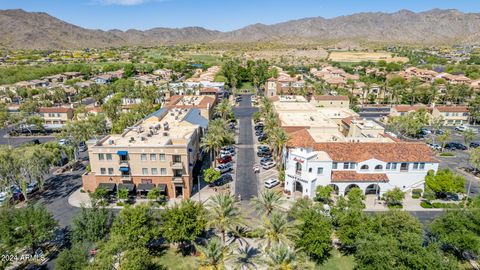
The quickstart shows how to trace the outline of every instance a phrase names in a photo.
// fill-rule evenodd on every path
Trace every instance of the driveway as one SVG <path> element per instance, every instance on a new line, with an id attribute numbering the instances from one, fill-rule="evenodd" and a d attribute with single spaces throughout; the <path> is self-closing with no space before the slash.
<path id="1" fill-rule="evenodd" d="M 13 128 L 9 127 L 5 127 L 5 128 L 0 129 L 0 145 L 7 145 L 16 146 L 14 147 L 21 145 L 21 144 L 29 142 L 35 139 L 37 139 L 42 143 L 48 142 L 54 140 L 55 136 L 54 135 L 44 136 L 32 136 L 10 137 L 7 133 Z"/>
<path id="2" fill-rule="evenodd" d="M 254 141 L 252 129 L 252 116 L 255 111 L 258 109 L 253 107 L 252 108 L 250 95 L 241 95 L 243 99 L 239 102 L 239 106 L 235 107 L 234 110 L 235 115 L 239 122 L 239 130 L 237 146 L 238 153 L 237 154 L 236 180 L 235 185 L 235 196 L 241 195 L 242 200 L 249 200 L 253 197 L 258 195 L 258 190 L 257 177 L 253 172 L 253 168 L 255 161 Z"/>

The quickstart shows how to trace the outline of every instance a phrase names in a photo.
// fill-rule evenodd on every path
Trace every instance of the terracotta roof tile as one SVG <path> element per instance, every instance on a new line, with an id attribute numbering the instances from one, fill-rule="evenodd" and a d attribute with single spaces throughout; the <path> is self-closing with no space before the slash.
<path id="1" fill-rule="evenodd" d="M 287 133 L 289 138 L 288 143 L 287 142 L 288 147 L 313 147 L 315 143 L 314 139 L 312 137 L 306 128 L 302 127 L 299 127 L 302 129 L 288 129 L 284 128 Z"/>
<path id="2" fill-rule="evenodd" d="M 332 174 L 332 182 L 387 182 L 389 181 L 388 176 L 384 173 L 368 173 L 361 174 L 363 173 L 357 173 L 354 171 L 333 171 Z"/>
<path id="3" fill-rule="evenodd" d="M 38 112 L 43 113 L 66 113 L 71 110 L 72 110 L 71 108 L 61 107 L 42 107 L 38 109 Z"/>
<path id="4" fill-rule="evenodd" d="M 419 109 L 426 108 L 426 106 L 424 105 L 420 105 L 420 104 L 418 105 L 399 105 L 394 107 L 397 112 L 404 112 L 415 111 Z"/>
<path id="5" fill-rule="evenodd" d="M 438 111 L 443 112 L 468 112 L 468 107 L 466 106 L 461 105 L 459 106 L 437 106 L 435 107 Z"/>
<path id="6" fill-rule="evenodd" d="M 431 149 L 425 143 L 410 143 L 406 142 L 388 143 L 342 143 L 331 142 L 327 143 L 314 143 L 314 150 L 326 152 L 335 162 L 359 162 L 371 159 L 377 159 L 386 162 L 437 162 Z"/>

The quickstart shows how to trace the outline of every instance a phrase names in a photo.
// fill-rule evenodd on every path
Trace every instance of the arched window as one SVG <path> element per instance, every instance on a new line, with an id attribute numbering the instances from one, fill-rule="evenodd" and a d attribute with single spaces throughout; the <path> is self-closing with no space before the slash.
<path id="1" fill-rule="evenodd" d="M 369 170 L 369 166 L 367 165 L 362 165 L 360 169 L 363 170 Z"/>
<path id="2" fill-rule="evenodd" d="M 299 162 L 297 162 L 296 165 L 296 171 L 297 173 L 302 171 L 302 164 Z"/>
<path id="3" fill-rule="evenodd" d="M 375 170 L 383 170 L 383 166 L 381 165 L 376 165 L 375 168 Z"/>

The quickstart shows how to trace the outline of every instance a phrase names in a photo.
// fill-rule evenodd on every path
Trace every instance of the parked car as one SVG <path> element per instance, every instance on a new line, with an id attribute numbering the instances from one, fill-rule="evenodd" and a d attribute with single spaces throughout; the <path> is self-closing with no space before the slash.
<path id="1" fill-rule="evenodd" d="M 222 150 L 235 150 L 235 147 L 231 145 L 227 146 L 222 147 L 221 151 Z"/>
<path id="2" fill-rule="evenodd" d="M 257 152 L 257 156 L 260 157 L 262 157 L 271 156 L 271 152 L 270 149 L 268 149 L 262 150 L 264 149 L 260 150 Z"/>
<path id="3" fill-rule="evenodd" d="M 233 167 L 232 163 L 227 163 L 225 164 L 221 164 L 218 166 L 217 166 L 216 170 L 220 172 L 222 174 L 230 171 L 234 168 Z"/>
<path id="4" fill-rule="evenodd" d="M 220 155 L 224 155 L 225 156 L 229 155 L 230 156 L 234 156 L 235 154 L 235 150 L 233 149 L 230 149 L 226 150 L 222 150 L 220 151 Z"/>
<path id="5" fill-rule="evenodd" d="M 0 206 L 4 204 L 8 197 L 8 193 L 6 192 L 0 192 Z"/>
<path id="6" fill-rule="evenodd" d="M 271 168 L 275 167 L 276 163 L 274 161 L 270 161 L 268 162 L 264 162 L 266 163 L 262 165 L 262 168 L 266 170 L 270 169 Z"/>
<path id="7" fill-rule="evenodd" d="M 270 189 L 280 184 L 280 181 L 277 179 L 269 179 L 264 182 L 265 189 L 266 188 Z"/>
<path id="8" fill-rule="evenodd" d="M 431 148 L 435 150 L 441 151 L 439 150 L 441 150 L 441 146 L 439 144 L 435 144 L 429 143 L 427 145 Z"/>
<path id="9" fill-rule="evenodd" d="M 269 146 L 261 145 L 259 146 L 257 146 L 257 151 L 261 151 L 260 150 L 264 151 L 269 150 L 270 152 L 270 150 Z"/>
<path id="10" fill-rule="evenodd" d="M 435 130 L 435 134 L 437 135 L 441 135 L 445 134 L 445 131 L 441 129 L 437 129 L 439 130 Z"/>
<path id="11" fill-rule="evenodd" d="M 217 162 L 220 162 L 218 163 L 223 164 L 228 163 L 232 161 L 232 157 L 230 156 L 226 156 L 218 158 L 217 157 Z"/>
<path id="12" fill-rule="evenodd" d="M 253 168 L 253 172 L 255 173 L 259 173 L 260 171 L 260 166 L 258 165 L 254 165 Z"/>
<path id="13" fill-rule="evenodd" d="M 263 136 L 264 134 L 263 130 L 257 130 L 255 133 L 256 136 Z"/>
<path id="14" fill-rule="evenodd" d="M 38 184 L 37 182 L 32 182 L 28 184 L 26 189 L 27 193 L 27 194 L 31 194 L 35 192 L 39 189 Z"/>
<path id="15" fill-rule="evenodd" d="M 11 195 L 10 200 L 11 203 L 14 203 L 18 201 L 23 201 L 25 199 L 23 194 L 18 186 L 14 185 L 13 185 L 9 187 Z"/>
<path id="16" fill-rule="evenodd" d="M 262 166 L 268 163 L 269 162 L 273 162 L 273 159 L 270 157 L 264 157 L 260 159 L 260 165 L 262 165 Z"/>
<path id="17" fill-rule="evenodd" d="M 420 133 L 424 135 L 428 135 L 432 133 L 428 128 L 421 128 L 421 132 Z"/>
<path id="18" fill-rule="evenodd" d="M 229 182 L 233 181 L 231 174 L 222 174 L 220 178 L 212 183 L 209 184 L 210 187 L 217 186 L 221 186 Z"/>
<path id="19" fill-rule="evenodd" d="M 81 152 L 83 152 L 87 150 L 88 148 L 85 142 L 80 142 L 78 146 L 78 150 Z"/>
<path id="20" fill-rule="evenodd" d="M 267 138 L 268 137 L 264 134 L 262 134 L 262 135 L 258 137 L 258 141 L 262 142 L 266 140 Z"/>
<path id="21" fill-rule="evenodd" d="M 475 148 L 480 147 L 480 142 L 471 142 L 469 146 L 472 148 Z"/>
<path id="22" fill-rule="evenodd" d="M 460 143 L 454 142 L 450 142 L 445 145 L 445 149 L 450 150 L 467 150 L 467 147 L 464 145 Z"/>
<path id="23" fill-rule="evenodd" d="M 468 130 L 470 130 L 474 132 L 474 133 L 478 133 L 478 130 L 476 128 L 468 127 L 470 126 L 461 125 L 463 126 L 459 126 L 455 127 L 455 130 L 460 132 L 464 132 Z"/>

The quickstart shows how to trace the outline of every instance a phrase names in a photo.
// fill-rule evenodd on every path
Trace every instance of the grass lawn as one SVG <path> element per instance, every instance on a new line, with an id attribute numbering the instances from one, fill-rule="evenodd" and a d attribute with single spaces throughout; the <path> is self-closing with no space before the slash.
<path id="1" fill-rule="evenodd" d="M 345 256 L 341 254 L 338 250 L 334 249 L 332 252 L 332 256 L 322 265 L 317 265 L 315 269 L 330 270 L 353 270 L 355 266 L 355 264 L 353 256 Z"/>
<path id="2" fill-rule="evenodd" d="M 221 58 L 220 56 L 210 55 L 200 55 L 202 54 L 197 55 L 193 54 L 189 55 L 187 54 L 186 56 L 190 58 L 195 62 L 202 62 L 206 64 L 207 65 L 220 65 L 221 63 Z"/>
<path id="3" fill-rule="evenodd" d="M 180 254 L 176 254 L 176 250 L 172 249 L 169 249 L 164 255 L 155 259 L 155 261 L 162 265 L 166 267 L 166 269 L 185 270 L 196 269 L 196 258 L 192 256 L 187 256 L 185 257 Z"/>
<path id="4" fill-rule="evenodd" d="M 239 84 L 237 88 L 240 89 L 247 89 L 249 90 L 253 89 L 253 84 L 250 82 L 243 82 Z"/>

